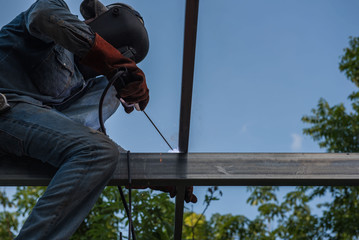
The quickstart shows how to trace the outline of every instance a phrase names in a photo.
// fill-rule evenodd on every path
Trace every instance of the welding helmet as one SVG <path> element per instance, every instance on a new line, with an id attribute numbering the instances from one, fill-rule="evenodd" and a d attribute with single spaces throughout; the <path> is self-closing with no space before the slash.
<path id="1" fill-rule="evenodd" d="M 135 10 L 127 4 L 117 3 L 105 6 L 97 0 L 86 0 L 81 3 L 80 12 L 86 20 L 94 18 L 95 19 L 88 24 L 92 30 L 97 33 L 108 42 L 120 51 L 123 55 L 132 59 L 137 63 L 143 60 L 148 53 L 149 45 L 149 40 L 142 16 Z"/>

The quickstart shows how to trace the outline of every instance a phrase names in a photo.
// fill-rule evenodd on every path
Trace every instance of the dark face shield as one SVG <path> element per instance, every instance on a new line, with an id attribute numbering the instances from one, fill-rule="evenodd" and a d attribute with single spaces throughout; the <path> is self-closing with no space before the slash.
<path id="1" fill-rule="evenodd" d="M 123 4 L 113 4 L 108 6 L 109 10 L 99 16 L 89 24 L 93 31 L 97 33 L 108 42 L 116 48 L 120 50 L 125 56 L 133 59 L 137 63 L 143 60 L 147 54 L 149 49 L 149 42 L 148 35 L 141 17 L 138 12 Z"/>

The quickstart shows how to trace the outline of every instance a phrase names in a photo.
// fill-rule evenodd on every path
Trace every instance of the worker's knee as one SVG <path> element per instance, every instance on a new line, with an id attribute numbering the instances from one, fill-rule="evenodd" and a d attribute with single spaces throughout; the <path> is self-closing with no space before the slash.
<path id="1" fill-rule="evenodd" d="M 95 132 L 85 138 L 74 141 L 72 145 L 73 146 L 72 153 L 69 158 L 65 161 L 75 162 L 82 165 L 87 166 L 91 166 L 92 169 L 96 169 L 96 171 L 101 172 L 105 175 L 112 175 L 116 168 L 118 162 L 119 156 L 119 149 L 117 144 L 116 144 L 104 134 Z"/>
<path id="2" fill-rule="evenodd" d="M 92 144 L 93 144 L 92 148 L 94 152 L 94 155 L 97 156 L 99 166 L 100 165 L 104 165 L 108 169 L 115 169 L 117 165 L 119 157 L 119 150 L 118 145 L 106 136 L 102 134 L 99 134 L 96 139 Z"/>

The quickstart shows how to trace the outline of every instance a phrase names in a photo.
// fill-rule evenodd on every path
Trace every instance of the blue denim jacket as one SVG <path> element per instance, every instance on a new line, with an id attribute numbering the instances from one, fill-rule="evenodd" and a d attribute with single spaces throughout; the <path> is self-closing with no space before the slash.
<path id="1" fill-rule="evenodd" d="M 47 105 L 60 104 L 78 94 L 85 88 L 86 82 L 77 67 L 74 60 L 74 54 L 81 58 L 88 52 L 92 45 L 94 40 L 94 34 L 88 25 L 79 20 L 75 15 L 71 14 L 67 5 L 63 0 L 38 0 L 26 11 L 21 13 L 12 21 L 1 29 L 0 34 L 0 92 L 6 94 L 9 101 L 20 101 L 38 103 Z"/>

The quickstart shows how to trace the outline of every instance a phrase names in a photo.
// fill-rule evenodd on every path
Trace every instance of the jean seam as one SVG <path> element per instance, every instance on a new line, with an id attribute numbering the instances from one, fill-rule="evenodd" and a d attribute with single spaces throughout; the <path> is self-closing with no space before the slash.
<path id="1" fill-rule="evenodd" d="M 89 173 L 89 171 L 90 167 L 94 164 L 93 163 L 91 160 L 87 165 L 86 169 L 84 172 L 81 176 L 76 178 L 77 185 L 72 189 L 74 189 L 78 188 L 79 185 L 81 185 L 81 181 L 78 180 L 81 179 L 85 179 L 85 177 L 83 177 Z M 51 226 L 53 226 L 56 221 L 58 221 L 58 216 L 61 214 L 54 214 L 53 218 L 50 224 L 48 225 L 48 229 L 44 231 L 44 232 L 43 236 L 47 236 L 49 230 Z M 72 202 L 73 198 L 72 196 L 71 198 L 66 201 L 65 203 L 61 204 L 56 212 L 57 213 L 61 212 L 62 208 L 63 210 L 65 206 Z M 91 148 L 91 150 L 89 150 L 93 153 L 96 153 L 96 149 L 98 148 Z M 93 158 L 96 156 L 91 156 L 93 160 Z M 67 191 L 70 192 L 70 191 L 71 190 Z"/>

